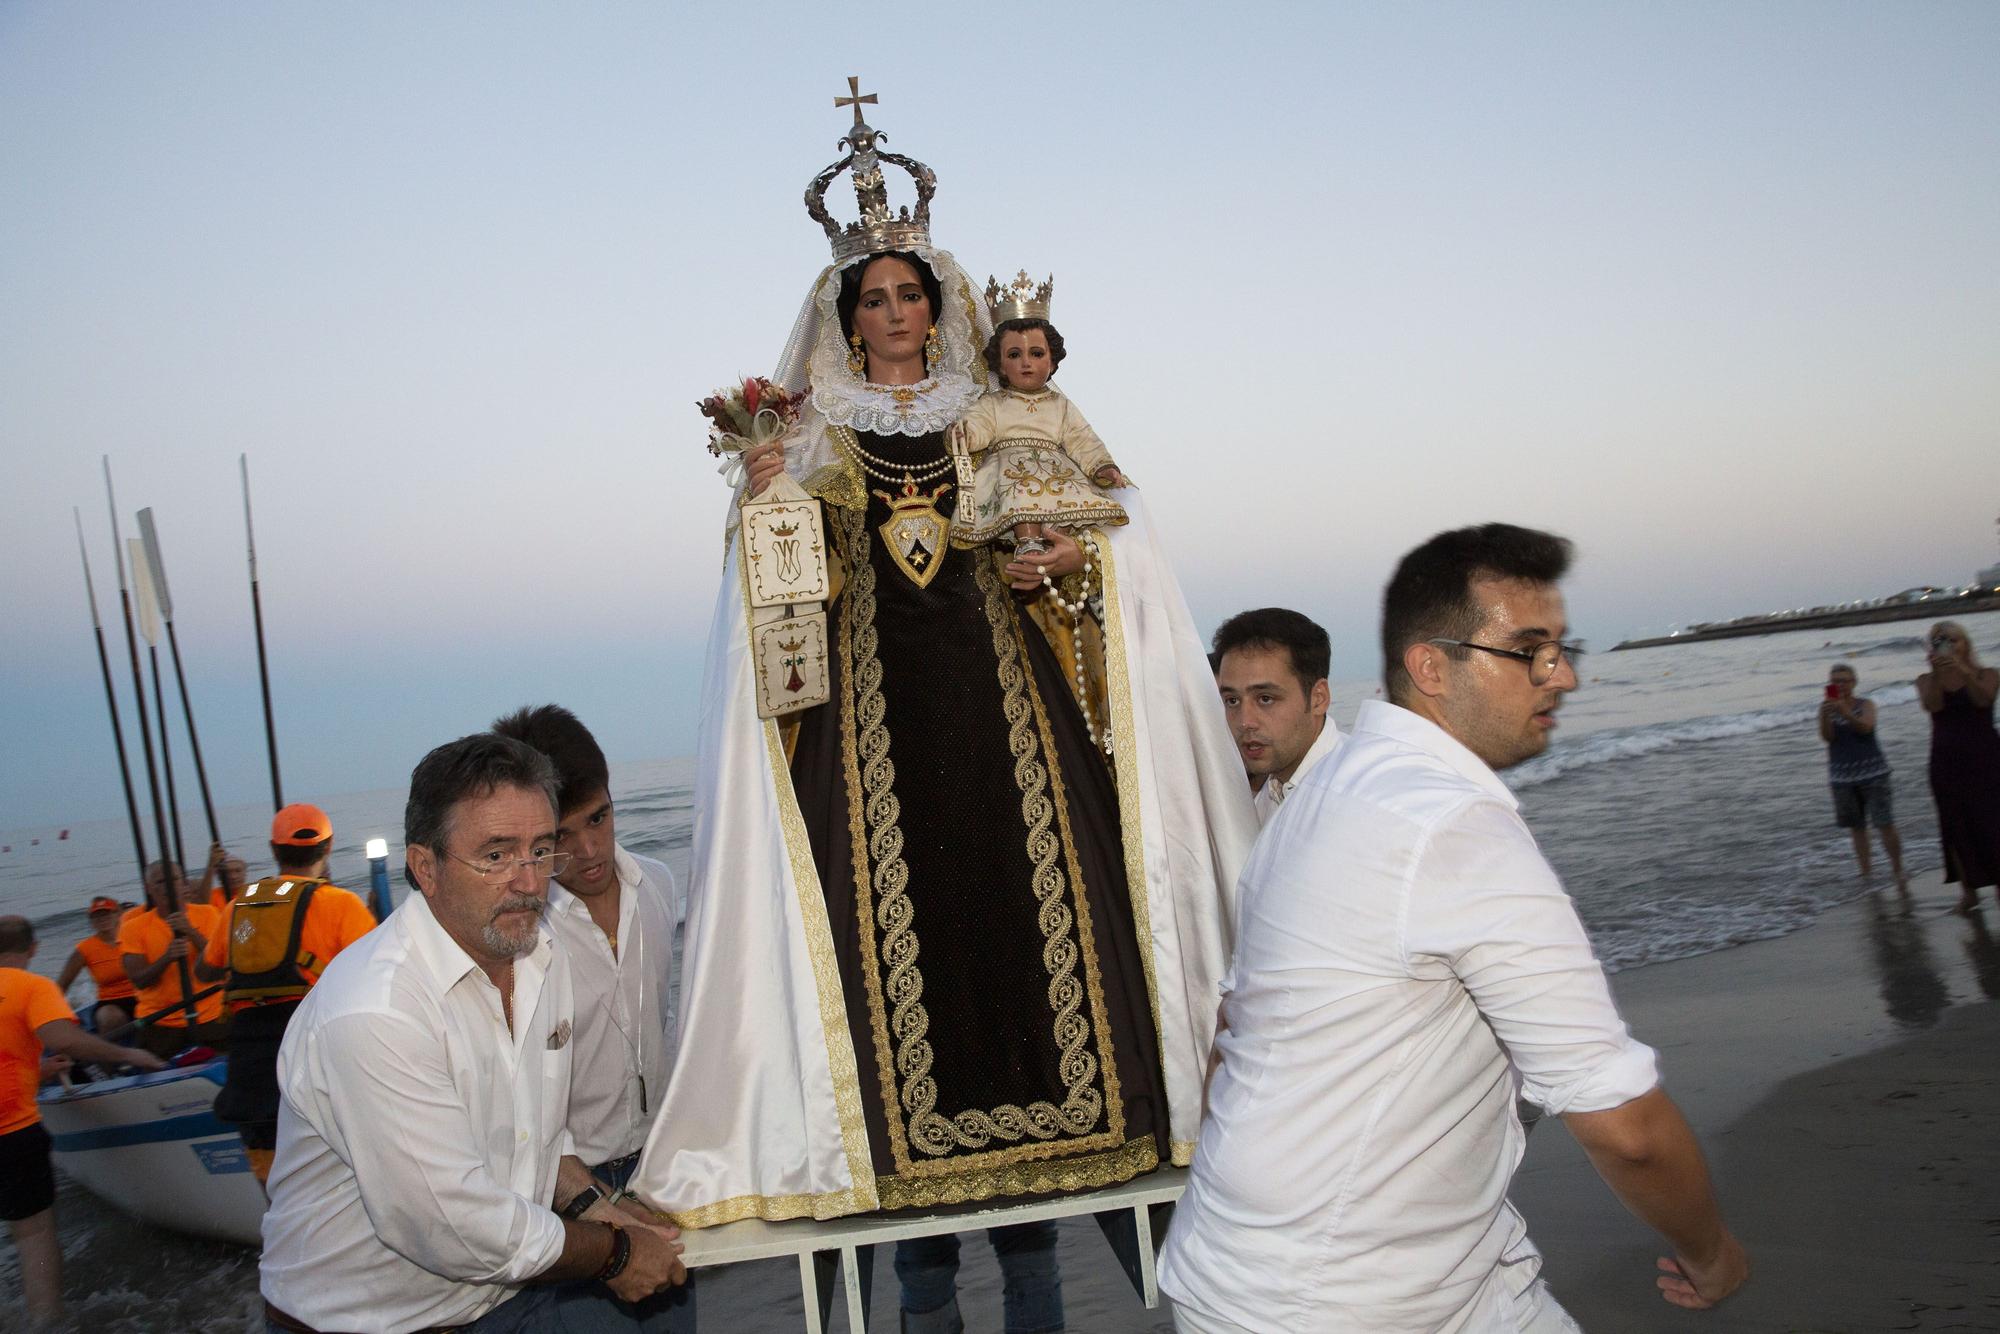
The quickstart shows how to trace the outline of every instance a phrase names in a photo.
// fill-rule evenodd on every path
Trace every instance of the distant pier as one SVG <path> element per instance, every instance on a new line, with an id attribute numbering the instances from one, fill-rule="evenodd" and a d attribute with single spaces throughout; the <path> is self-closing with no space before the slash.
<path id="1" fill-rule="evenodd" d="M 1771 634 L 1785 631 L 1836 628 L 1908 620 L 1943 620 L 1990 611 L 2000 611 L 2000 594 L 1978 594 L 1929 598 L 1921 601 L 1783 615 L 1752 617 L 1693 629 L 1674 635 L 1628 640 L 1612 646 L 1613 651 Z"/>

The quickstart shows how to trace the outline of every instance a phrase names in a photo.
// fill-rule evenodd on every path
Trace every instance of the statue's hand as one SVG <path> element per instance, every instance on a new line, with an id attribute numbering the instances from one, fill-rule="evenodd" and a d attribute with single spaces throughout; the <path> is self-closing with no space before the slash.
<path id="1" fill-rule="evenodd" d="M 1046 552 L 1017 556 L 1006 568 L 1006 575 L 1015 590 L 1032 591 L 1041 588 L 1044 574 L 1052 581 L 1080 571 L 1085 563 L 1083 550 L 1073 537 L 1057 528 L 1045 528 L 1045 538 L 1050 546 Z"/>
<path id="2" fill-rule="evenodd" d="M 769 444 L 757 446 L 744 454 L 748 486 L 747 495 L 755 498 L 784 468 L 783 446 L 780 441 Z"/>

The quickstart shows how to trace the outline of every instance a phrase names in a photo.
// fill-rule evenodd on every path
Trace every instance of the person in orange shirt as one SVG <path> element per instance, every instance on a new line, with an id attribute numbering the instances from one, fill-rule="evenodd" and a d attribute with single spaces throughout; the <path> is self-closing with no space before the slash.
<path id="1" fill-rule="evenodd" d="M 36 1100 L 44 1050 L 57 1054 L 59 1061 L 89 1061 L 107 1065 L 128 1064 L 147 1071 L 164 1068 L 162 1060 L 145 1051 L 116 1046 L 85 1031 L 54 982 L 26 970 L 37 946 L 31 922 L 19 916 L 0 917 L 0 1219 L 5 1219 L 19 1256 L 25 1312 L 31 1325 L 53 1320 L 61 1314 L 61 1252 L 52 1211 L 55 1191 L 48 1132 L 43 1128 Z"/>
<path id="2" fill-rule="evenodd" d="M 166 1058 L 190 1046 L 227 1047 L 227 1030 L 220 993 L 212 990 L 205 997 L 194 991 L 195 1020 L 189 1023 L 178 961 L 186 960 L 191 973 L 214 932 L 220 916 L 210 905 L 189 902 L 187 883 L 179 865 L 162 859 L 147 868 L 148 909 L 128 915 L 120 927 L 119 946 L 125 971 L 137 990 L 139 1018 L 150 1021 L 138 1036 L 138 1046 Z"/>
<path id="3" fill-rule="evenodd" d="M 276 1070 L 279 1047 L 294 1010 L 334 956 L 375 927 L 375 918 L 360 897 L 325 880 L 334 832 L 323 809 L 298 802 L 279 811 L 272 822 L 271 851 L 279 873 L 239 889 L 219 930 L 210 935 L 196 974 L 204 982 L 227 979 L 222 999 L 230 1014 L 231 1050 L 227 1079 L 214 1104 L 216 1117 L 237 1124 L 253 1173 L 262 1184 L 267 1178 L 275 1147 L 279 1097 Z M 242 862 L 225 855 L 220 861 L 224 882 L 242 884 Z"/>
<path id="4" fill-rule="evenodd" d="M 99 895 L 90 901 L 88 916 L 92 934 L 77 943 L 64 964 L 55 984 L 65 995 L 81 971 L 88 969 L 96 985 L 96 1001 L 90 1012 L 90 1026 L 102 1035 L 121 1028 L 133 1018 L 133 999 L 137 992 L 124 970 L 122 956 L 118 948 L 119 928 L 124 909 L 116 900 Z"/>
<path id="5" fill-rule="evenodd" d="M 193 896 L 196 901 L 208 904 L 224 914 L 233 900 L 245 887 L 246 865 L 241 859 L 231 856 L 223 845 L 218 842 L 211 845 L 208 863 Z"/>

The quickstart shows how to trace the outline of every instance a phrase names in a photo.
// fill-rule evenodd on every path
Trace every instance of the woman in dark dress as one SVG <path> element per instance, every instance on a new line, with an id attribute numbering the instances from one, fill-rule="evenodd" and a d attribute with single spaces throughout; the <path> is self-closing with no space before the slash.
<path id="1" fill-rule="evenodd" d="M 1996 694 L 2000 694 L 2000 672 L 1981 665 L 1968 635 L 1957 622 L 1945 621 L 1931 627 L 1930 671 L 1917 678 L 1918 697 L 1933 721 L 1930 779 L 1939 817 L 1947 883 L 1960 884 L 1959 912 L 1968 912 L 1979 907 L 1979 889 L 2000 886 L 2000 738 L 1993 721 Z"/>

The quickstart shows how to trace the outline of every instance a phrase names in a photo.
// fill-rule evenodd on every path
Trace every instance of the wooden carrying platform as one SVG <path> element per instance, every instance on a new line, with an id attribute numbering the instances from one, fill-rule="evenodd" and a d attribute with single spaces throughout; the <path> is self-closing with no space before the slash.
<path id="1" fill-rule="evenodd" d="M 946 1214 L 890 1217 L 861 1215 L 828 1220 L 799 1219 L 773 1223 L 755 1219 L 683 1233 L 684 1263 L 690 1269 L 795 1255 L 799 1263 L 807 1334 L 825 1334 L 831 1309 L 836 1268 L 842 1273 L 850 1334 L 867 1331 L 872 1247 L 905 1239 L 1081 1215 L 1097 1215 L 1120 1262 L 1147 1309 L 1158 1305 L 1154 1260 L 1170 1205 L 1183 1193 L 1188 1172 L 1167 1167 L 1139 1179 L 1101 1191 L 1017 1205 Z"/>

